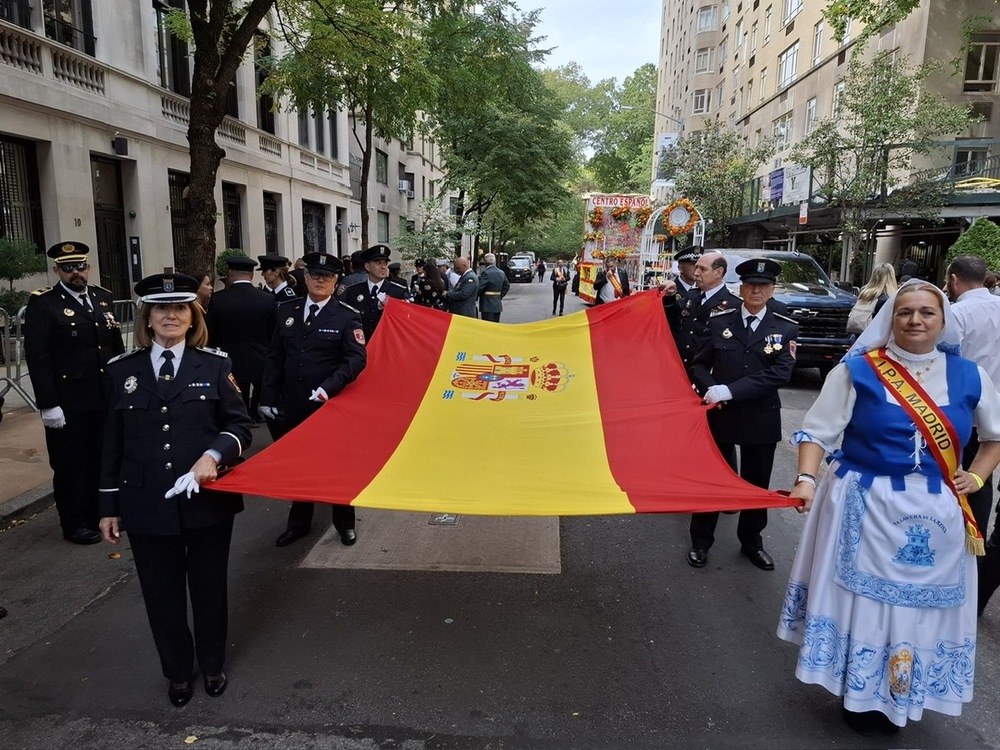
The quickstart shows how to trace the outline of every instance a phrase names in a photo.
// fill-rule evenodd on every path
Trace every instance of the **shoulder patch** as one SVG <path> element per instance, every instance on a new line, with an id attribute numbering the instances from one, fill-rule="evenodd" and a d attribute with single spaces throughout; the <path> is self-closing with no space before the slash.
<path id="1" fill-rule="evenodd" d="M 347 304 L 341 300 L 338 300 L 339 304 L 352 312 L 360 315 L 361 311 L 356 308 L 352 306 Z"/>
<path id="2" fill-rule="evenodd" d="M 221 357 L 225 358 L 229 356 L 228 353 L 218 348 L 212 347 L 197 347 L 200 351 L 215 355 Z"/>
<path id="3" fill-rule="evenodd" d="M 776 318 L 798 325 L 798 321 L 788 316 L 778 313 L 772 313 Z"/>
<path id="4" fill-rule="evenodd" d="M 149 350 L 145 348 L 137 348 L 127 352 L 125 352 L 114 357 L 109 360 L 108 363 L 109 364 L 125 359 L 139 353 L 144 352 L 148 352 Z"/>
<path id="5" fill-rule="evenodd" d="M 45 294 L 51 291 L 54 288 L 50 286 L 46 286 L 35 290 L 31 292 L 31 296 L 40 296 Z"/>

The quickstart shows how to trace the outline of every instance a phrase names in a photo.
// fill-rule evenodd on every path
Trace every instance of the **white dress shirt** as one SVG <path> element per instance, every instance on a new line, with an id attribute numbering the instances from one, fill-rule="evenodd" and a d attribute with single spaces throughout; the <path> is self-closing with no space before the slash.
<path id="1" fill-rule="evenodd" d="M 960 296 L 951 309 L 958 326 L 962 355 L 974 361 L 984 369 L 994 383 L 1000 383 L 1000 298 L 993 295 L 984 287 L 967 291 Z"/>
<path id="2" fill-rule="evenodd" d="M 741 317 L 744 330 L 746 327 L 748 318 L 754 318 L 755 321 L 751 330 L 756 331 L 759 326 L 762 319 L 766 313 L 766 307 L 762 309 L 757 313 L 753 314 L 749 312 L 745 305 L 741 305 Z"/>
<path id="3" fill-rule="evenodd" d="M 332 297 L 329 297 L 319 302 L 315 301 L 310 297 L 306 297 L 304 306 L 303 323 L 307 320 L 309 316 L 311 305 L 317 305 L 318 307 L 316 313 L 317 317 Z"/>
<path id="4" fill-rule="evenodd" d="M 160 369 L 164 362 L 163 353 L 166 349 L 156 342 L 153 342 L 150 353 L 154 376 L 158 377 Z M 182 360 L 186 346 L 186 341 L 182 341 L 168 349 L 174 354 L 173 363 L 175 376 L 179 372 L 181 360 Z"/>

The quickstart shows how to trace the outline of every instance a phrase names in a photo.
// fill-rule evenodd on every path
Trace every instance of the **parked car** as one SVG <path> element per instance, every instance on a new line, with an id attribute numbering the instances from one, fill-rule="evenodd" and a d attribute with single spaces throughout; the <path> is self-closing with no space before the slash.
<path id="1" fill-rule="evenodd" d="M 856 336 L 847 332 L 847 319 L 857 299 L 854 295 L 838 287 L 827 275 L 812 257 L 798 252 L 751 249 L 721 249 L 729 262 L 725 283 L 735 295 L 739 293 L 739 279 L 734 268 L 746 259 L 763 257 L 777 262 L 783 267 L 775 286 L 774 299 L 787 306 L 787 315 L 799 324 L 799 336 L 796 357 L 798 367 L 817 367 L 823 377 L 836 365 L 854 342 Z"/>
<path id="2" fill-rule="evenodd" d="M 507 277 L 510 282 L 522 281 L 530 283 L 532 280 L 534 272 L 534 266 L 528 257 L 521 256 L 515 256 L 510 259 L 506 266 L 506 271 Z"/>

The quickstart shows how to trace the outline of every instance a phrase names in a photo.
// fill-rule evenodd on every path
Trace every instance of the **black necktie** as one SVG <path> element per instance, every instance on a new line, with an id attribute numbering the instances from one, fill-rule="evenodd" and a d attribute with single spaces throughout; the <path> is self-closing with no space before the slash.
<path id="1" fill-rule="evenodd" d="M 319 305 L 314 303 L 309 305 L 309 313 L 307 317 L 305 322 L 307 326 L 311 326 L 319 310 Z"/>
<path id="2" fill-rule="evenodd" d="M 89 296 L 85 293 L 81 293 L 79 297 L 80 301 L 86 311 L 93 312 L 93 309 L 90 303 Z"/>
<path id="3" fill-rule="evenodd" d="M 699 306 L 704 306 L 707 300 L 707 295 L 705 292 L 701 292 L 699 299 Z"/>
<path id="4" fill-rule="evenodd" d="M 158 374 L 160 380 L 169 381 L 173 380 L 175 375 L 175 369 L 172 361 L 175 355 L 171 350 L 165 350 L 162 354 L 163 361 Z"/>
<path id="5" fill-rule="evenodd" d="M 756 319 L 755 316 L 749 316 L 746 320 L 746 330 L 748 335 L 751 335 L 753 332 L 753 323 Z"/>
<path id="6" fill-rule="evenodd" d="M 379 287 L 373 285 L 370 290 L 371 296 L 374 299 L 378 296 Z"/>

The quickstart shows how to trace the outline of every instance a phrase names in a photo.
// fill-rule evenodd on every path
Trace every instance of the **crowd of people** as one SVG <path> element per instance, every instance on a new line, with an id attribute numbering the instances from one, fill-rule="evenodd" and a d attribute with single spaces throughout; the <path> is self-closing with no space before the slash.
<path id="1" fill-rule="evenodd" d="M 509 283 L 490 253 L 478 275 L 466 259 L 421 259 L 409 287 L 401 280 L 388 247 L 379 243 L 347 259 L 321 252 L 307 253 L 294 267 L 281 256 L 230 257 L 227 288 L 211 295 L 210 274 L 155 273 L 134 286 L 141 305 L 135 325 L 136 350 L 126 353 L 109 292 L 89 283 L 88 246 L 66 241 L 48 249 L 58 284 L 33 293 L 25 316 L 25 351 L 45 433 L 59 518 L 65 540 L 79 544 L 129 540 L 170 703 L 183 707 L 192 697 L 195 664 L 212 698 L 226 691 L 227 569 L 234 516 L 244 507 L 240 496 L 212 491 L 210 483 L 249 447 L 255 422 L 263 421 L 276 441 L 358 378 L 390 297 L 453 313 L 498 322 Z M 862 734 L 891 733 L 930 710 L 956 716 L 972 695 L 977 618 L 1000 583 L 1000 530 L 985 539 L 993 512 L 992 475 L 1000 459 L 1000 349 L 1000 300 L 987 289 L 988 271 L 980 258 L 965 255 L 950 262 L 943 290 L 916 277 L 897 285 L 892 267 L 877 266 L 859 299 L 863 324 L 852 350 L 830 374 L 792 441 L 798 448 L 798 474 L 789 482 L 807 517 L 779 617 L 778 636 L 799 645 L 796 676 L 841 697 L 846 724 Z M 771 300 L 782 266 L 758 257 L 738 264 L 739 296 L 726 288 L 727 258 L 693 245 L 675 254 L 680 276 L 660 286 L 665 313 L 680 360 L 708 411 L 708 423 L 717 448 L 735 473 L 756 486 L 769 488 L 781 426 L 780 388 L 789 382 L 795 363 L 799 326 Z M 767 510 L 742 510 L 735 529 L 741 554 L 763 572 L 777 567 L 764 545 Z M 692 514 L 687 564 L 704 569 L 715 541 L 719 512 Z M 595 281 L 596 304 L 611 304 L 630 295 L 629 275 L 610 257 Z M 284 547 L 311 533 L 314 503 L 293 502 L 275 545 Z M 353 506 L 331 505 L 332 523 L 343 545 L 357 542 Z M 553 315 L 562 314 L 571 271 L 561 260 L 552 269 Z M 252 283 L 259 265 L 264 288 Z"/>

